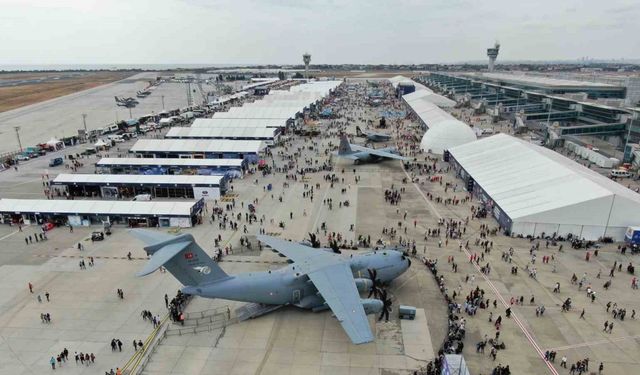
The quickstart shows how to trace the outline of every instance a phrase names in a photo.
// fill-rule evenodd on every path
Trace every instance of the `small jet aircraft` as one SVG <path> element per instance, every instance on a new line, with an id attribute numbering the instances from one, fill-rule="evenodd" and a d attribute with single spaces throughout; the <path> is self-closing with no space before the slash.
<path id="1" fill-rule="evenodd" d="M 397 151 L 393 148 L 374 149 L 352 144 L 349 143 L 347 136 L 342 134 L 337 156 L 346 159 L 353 160 L 355 164 L 370 162 L 376 162 L 388 159 L 396 159 L 405 161 L 410 159 L 398 155 Z"/>
<path id="2" fill-rule="evenodd" d="M 367 138 L 368 141 L 375 142 L 386 142 L 390 140 L 391 136 L 387 134 L 372 132 L 365 130 L 361 130 L 360 126 L 356 126 L 356 135 L 359 137 L 363 137 Z"/>
<path id="3" fill-rule="evenodd" d="M 380 313 L 380 319 L 386 316 L 388 320 L 391 303 L 386 292 L 380 288 L 404 273 L 412 265 L 409 257 L 404 252 L 388 249 L 359 254 L 341 255 L 336 243 L 331 244 L 332 249 L 316 248 L 259 234 L 256 238 L 290 260 L 294 263 L 277 270 L 229 275 L 194 241 L 193 235 L 186 233 L 175 236 L 147 230 L 136 229 L 129 232 L 147 245 L 143 248 L 151 259 L 137 275 L 144 276 L 164 267 L 185 286 L 181 291 L 185 294 L 263 304 L 268 306 L 291 305 L 315 311 L 330 309 L 354 344 L 366 343 L 375 340 L 366 315 Z M 359 293 L 369 293 L 368 298 L 361 298 Z M 320 245 L 313 237 L 312 244 Z"/>
<path id="4" fill-rule="evenodd" d="M 139 98 L 146 98 L 149 94 L 150 96 L 151 92 L 147 90 L 140 90 L 142 91 L 137 91 L 136 96 Z"/>
<path id="5" fill-rule="evenodd" d="M 117 106 L 121 106 L 129 108 L 131 107 L 135 107 L 139 103 L 136 99 L 132 97 L 126 98 L 120 98 L 116 96 L 115 95 L 115 99 Z"/>

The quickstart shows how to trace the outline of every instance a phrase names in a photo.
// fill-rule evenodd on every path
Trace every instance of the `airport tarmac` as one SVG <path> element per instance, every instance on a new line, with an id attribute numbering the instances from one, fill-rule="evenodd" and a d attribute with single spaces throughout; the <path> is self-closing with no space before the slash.
<path id="1" fill-rule="evenodd" d="M 513 374 L 568 373 L 560 365 L 560 358 L 566 354 L 569 364 L 588 357 L 591 372 L 603 361 L 606 374 L 632 373 L 638 364 L 640 329 L 636 320 L 630 318 L 632 308 L 638 311 L 637 291 L 630 288 L 631 275 L 617 272 L 610 290 L 601 288 L 614 261 L 626 265 L 635 258 L 617 253 L 615 245 L 605 245 L 591 261 L 584 261 L 584 250 L 574 250 L 565 242 L 563 251 L 542 243 L 537 258 L 552 254 L 556 262 L 537 264 L 538 278 L 529 278 L 525 269 L 532 243 L 525 239 L 490 236 L 494 248 L 483 259 L 493 267 L 488 276 L 468 261 L 470 253 L 483 253 L 475 244 L 480 225 L 497 226 L 493 218 L 471 220 L 462 239 L 470 241 L 470 250 L 460 250 L 457 241 L 433 238 L 425 239 L 426 228 L 438 228 L 438 218 L 465 220 L 474 201 L 454 206 L 426 200 L 426 193 L 448 198 L 464 196 L 418 175 L 418 184 L 402 181 L 408 176 L 397 162 L 355 166 L 349 161 L 336 161 L 334 172 L 343 181 L 332 188 L 322 178 L 326 173 L 309 173 L 305 179 L 285 180 L 284 174 L 261 176 L 250 175 L 233 183 L 237 212 L 243 212 L 243 206 L 258 198 L 257 215 L 265 217 L 264 230 L 279 237 L 300 241 L 324 222 L 348 241 L 363 235 L 389 242 L 398 241 L 382 234 L 382 228 L 394 227 L 403 238 L 415 239 L 419 256 L 438 260 L 438 267 L 445 280 L 448 292 L 464 296 L 477 286 L 485 291 L 485 298 L 498 302 L 472 316 L 461 314 L 467 321 L 464 354 L 473 374 L 489 374 L 497 364 L 509 365 Z M 89 367 L 68 363 L 59 372 L 74 374 L 99 374 L 126 363 L 133 354 L 132 339 L 145 340 L 153 328 L 139 316 L 143 308 L 164 317 L 164 293 L 173 296 L 180 286 L 170 274 L 157 272 L 142 279 L 133 276 L 146 262 L 141 245 L 127 235 L 124 227 L 114 227 L 114 233 L 103 242 L 92 243 L 86 239 L 93 228 L 53 229 L 47 242 L 25 245 L 24 237 L 36 230 L 32 227 L 20 232 L 16 228 L 2 225 L 0 233 L 0 374 L 28 374 L 49 372 L 48 359 L 62 350 L 95 353 L 97 360 Z M 330 312 L 314 313 L 285 307 L 250 321 L 236 323 L 207 332 L 174 334 L 183 327 L 173 325 L 143 372 L 151 374 L 409 374 L 437 354 L 447 330 L 446 304 L 429 270 L 416 258 L 411 268 L 388 288 L 395 303 L 390 323 L 371 321 L 377 341 L 359 346 L 351 345 Z M 213 253 L 213 236 L 221 234 L 224 246 L 233 245 L 233 253 L 223 258 L 221 265 L 229 273 L 278 268 L 283 259 L 270 252 L 247 251 L 238 244 L 243 231 L 221 230 L 205 218 L 202 224 L 188 230 L 208 253 Z M 41 175 L 44 165 L 37 159 L 23 164 L 18 171 L 0 172 L 3 197 L 41 194 Z M 507 349 L 499 351 L 495 361 L 474 349 L 476 343 L 496 333 L 488 318 L 504 317 L 500 332 Z M 327 159 L 316 151 L 338 141 L 325 135 L 312 150 L 310 141 L 294 139 L 285 154 L 299 151 L 298 164 L 302 168 L 305 159 Z M 228 305 L 232 310 L 241 304 L 226 301 L 195 298 L 185 312 L 193 314 Z M 397 318 L 397 304 L 414 305 L 425 314 L 412 325 Z M 572 275 L 585 276 L 599 296 L 594 302 L 569 281 Z M 348 128 L 353 134 L 355 127 L 377 119 L 377 108 L 357 112 Z M 397 207 L 384 202 L 383 191 L 392 187 L 406 189 Z M 627 309 L 627 320 L 613 319 L 604 306 L 609 300 Z M 312 201 L 302 198 L 304 184 L 321 184 Z M 512 306 L 512 319 L 504 316 L 512 296 L 524 296 L 525 304 Z M 78 266 L 81 257 L 95 258 L 95 266 L 82 271 Z M 112 352 L 108 342 L 117 337 L 124 343 L 123 352 Z M 541 357 L 547 349 L 558 351 L 555 363 L 546 363 Z M 568 296 L 574 300 L 572 311 L 562 313 L 559 306 Z M 514 248 L 513 263 L 501 261 L 501 252 Z M 612 334 L 602 332 L 603 321 L 616 321 Z M 52 314 L 52 324 L 41 323 L 38 315 L 44 311 Z M 36 295 L 49 291 L 52 301 L 39 303 Z M 442 171 L 443 181 L 461 184 L 452 175 Z M 537 317 L 534 311 L 541 303 L 547 308 L 543 317 Z M 259 224 L 248 225 L 250 239 L 257 232 Z M 454 257 L 458 270 L 453 272 L 447 258 Z M 274 148 L 277 165 L 284 161 L 277 153 L 285 149 Z M 561 293 L 552 293 L 556 281 L 562 283 Z M 118 288 L 124 289 L 125 299 L 120 301 L 116 294 Z M 89 162 L 78 173 L 92 173 Z M 336 202 L 349 200 L 350 206 L 336 207 Z M 76 249 L 77 242 L 85 243 L 85 252 Z M 269 182 L 275 187 L 271 193 L 263 189 Z M 34 283 L 34 294 L 29 293 L 27 282 Z M 516 276 L 510 272 L 514 264 L 520 270 Z M 333 209 L 322 202 L 333 198 Z M 127 251 L 131 250 L 134 260 L 126 260 Z M 579 316 L 583 307 L 587 311 L 583 320 Z"/>
<path id="2" fill-rule="evenodd" d="M 0 144 L 0 154 L 19 150 L 14 127 L 19 125 L 21 142 L 23 147 L 33 146 L 38 143 L 46 142 L 53 137 L 60 138 L 79 134 L 77 129 L 83 129 L 82 113 L 86 113 L 87 130 L 91 130 L 104 127 L 115 122 L 163 111 L 163 95 L 165 109 L 170 110 L 188 107 L 186 83 L 165 82 L 159 85 L 148 97 L 140 99 L 136 97 L 136 92 L 147 87 L 150 81 L 154 81 L 159 74 L 154 72 L 144 72 L 125 79 L 91 89 L 8 111 L 0 113 L 0 136 L 5 141 Z M 114 96 L 135 98 L 140 102 L 130 112 L 128 108 L 116 106 Z M 198 86 L 192 83 L 191 88 L 197 92 L 191 93 L 195 104 L 203 101 Z M 204 90 L 214 91 L 214 86 L 203 85 Z"/>

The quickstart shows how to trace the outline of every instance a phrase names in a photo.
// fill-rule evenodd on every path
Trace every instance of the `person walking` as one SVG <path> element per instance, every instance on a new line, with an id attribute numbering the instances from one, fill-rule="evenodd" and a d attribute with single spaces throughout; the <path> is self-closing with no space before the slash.
<path id="1" fill-rule="evenodd" d="M 56 360 L 53 356 L 51 357 L 49 362 L 53 370 L 57 369 L 56 368 Z"/>
<path id="2" fill-rule="evenodd" d="M 34 294 L 33 293 L 33 285 L 30 281 L 28 284 L 28 286 L 30 293 Z"/>

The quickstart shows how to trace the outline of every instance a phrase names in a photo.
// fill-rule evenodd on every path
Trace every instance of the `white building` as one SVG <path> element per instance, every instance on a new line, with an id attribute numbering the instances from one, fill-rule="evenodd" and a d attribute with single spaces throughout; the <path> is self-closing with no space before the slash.
<path id="1" fill-rule="evenodd" d="M 640 195 L 613 181 L 553 151 L 504 134 L 500 134 L 450 149 L 450 161 L 460 176 L 467 181 L 467 186 L 473 185 L 473 192 L 492 216 L 498 220 L 502 229 L 517 235 L 536 236 L 557 234 L 563 236 L 570 234 L 592 241 L 602 237 L 610 237 L 616 240 L 623 240 L 626 227 L 640 224 Z"/>

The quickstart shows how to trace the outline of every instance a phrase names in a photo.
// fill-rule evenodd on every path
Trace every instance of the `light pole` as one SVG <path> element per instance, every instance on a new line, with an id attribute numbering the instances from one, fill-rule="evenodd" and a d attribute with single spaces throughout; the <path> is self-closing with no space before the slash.
<path id="1" fill-rule="evenodd" d="M 551 114 L 552 106 L 553 99 L 550 98 L 550 103 L 548 115 L 547 122 L 547 128 L 549 127 Z"/>
<path id="2" fill-rule="evenodd" d="M 163 111 L 165 110 L 165 106 L 164 99 L 165 98 L 163 94 L 161 97 L 162 103 L 162 107 Z"/>
<path id="3" fill-rule="evenodd" d="M 19 127 L 21 126 L 14 126 L 14 129 L 16 133 L 18 144 L 19 144 L 20 152 L 24 151 L 23 150 L 21 143 L 19 132 L 21 128 Z"/>
<path id="4" fill-rule="evenodd" d="M 82 117 L 84 129 L 84 135 L 85 141 L 88 137 L 86 121 L 87 114 L 86 113 L 82 113 Z"/>
<path id="5" fill-rule="evenodd" d="M 634 113 L 632 118 L 631 120 L 627 120 L 628 124 L 628 128 L 627 135 L 625 140 L 625 144 L 623 150 L 623 162 L 626 162 L 625 158 L 628 145 L 630 141 L 630 138 L 631 128 L 634 122 L 636 117 L 638 117 L 636 113 Z"/>

